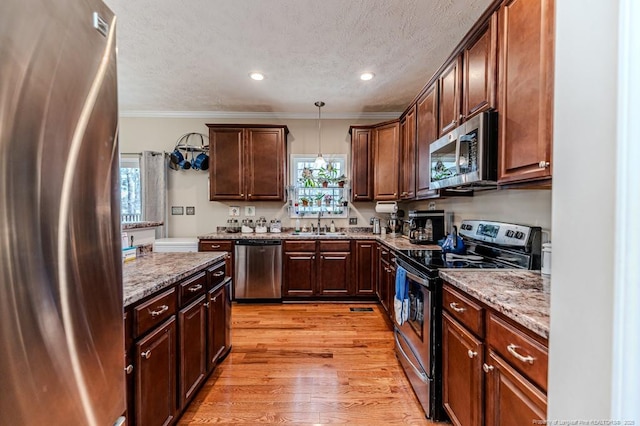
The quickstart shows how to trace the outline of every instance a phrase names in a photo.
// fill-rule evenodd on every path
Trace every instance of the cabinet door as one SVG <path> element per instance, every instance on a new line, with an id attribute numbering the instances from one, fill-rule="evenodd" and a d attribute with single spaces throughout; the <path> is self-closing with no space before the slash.
<path id="1" fill-rule="evenodd" d="M 429 189 L 430 179 L 429 147 L 438 137 L 438 85 L 433 83 L 420 98 L 417 103 L 417 124 L 416 147 L 416 197 L 420 199 L 438 197 L 439 191 Z"/>
<path id="2" fill-rule="evenodd" d="M 373 296 L 376 290 L 375 286 L 376 274 L 376 257 L 377 253 L 376 248 L 376 243 L 373 241 L 355 241 L 355 294 L 365 296 Z"/>
<path id="3" fill-rule="evenodd" d="M 316 277 L 316 257 L 315 253 L 306 252 L 285 252 L 284 257 L 283 274 L 284 278 L 283 285 L 283 292 L 286 297 L 296 297 L 300 296 L 304 297 L 313 296 L 315 287 Z"/>
<path id="4" fill-rule="evenodd" d="M 542 420 L 546 419 L 547 401 L 545 394 L 529 381 L 513 369 L 509 364 L 493 351 L 489 350 L 487 363 L 483 366 L 486 372 L 486 405 L 485 426 L 543 424 Z"/>
<path id="5" fill-rule="evenodd" d="M 369 128 L 365 129 L 361 128 L 352 128 L 351 137 L 351 157 L 352 167 L 351 171 L 352 189 L 352 201 L 371 201 L 373 197 L 372 152 L 373 153 L 371 137 L 372 130 Z"/>
<path id="6" fill-rule="evenodd" d="M 198 251 L 202 252 L 211 251 L 226 251 L 227 255 L 225 259 L 225 275 L 233 277 L 234 272 L 233 265 L 233 252 L 234 252 L 232 240 L 199 240 L 199 244 Z"/>
<path id="7" fill-rule="evenodd" d="M 245 184 L 244 180 L 245 172 L 243 168 L 244 162 L 243 137 L 244 133 L 242 128 L 210 128 L 209 132 L 210 138 L 210 170 L 210 200 L 243 200 L 247 197 L 244 190 Z"/>
<path id="8" fill-rule="evenodd" d="M 353 294 L 351 290 L 351 254 L 348 252 L 321 252 L 319 256 L 318 265 L 319 276 L 318 283 L 318 294 L 325 296 L 347 296 Z"/>
<path id="9" fill-rule="evenodd" d="M 227 314 L 226 285 L 221 285 L 208 292 L 208 328 L 207 351 L 208 369 L 212 370 L 226 350 Z"/>
<path id="10" fill-rule="evenodd" d="M 380 277 L 379 298 L 385 312 L 390 313 L 389 298 L 389 286 L 390 276 L 391 270 L 390 270 L 388 262 L 381 260 L 379 273 Z"/>
<path id="11" fill-rule="evenodd" d="M 463 106 L 462 111 L 464 120 L 466 120 L 478 113 L 495 107 L 496 77 L 497 58 L 496 54 L 497 36 L 496 28 L 497 24 L 497 13 L 494 13 L 489 19 L 485 27 L 479 31 L 478 35 L 463 49 Z"/>
<path id="12" fill-rule="evenodd" d="M 439 88 L 439 135 L 441 136 L 452 130 L 460 124 L 461 108 L 461 78 L 462 56 L 458 55 L 444 70 L 438 80 Z"/>
<path id="13" fill-rule="evenodd" d="M 391 254 L 391 258 L 389 263 L 387 275 L 387 288 L 386 292 L 387 302 L 387 309 L 389 317 L 393 317 L 394 309 L 395 287 L 396 276 L 396 272 L 395 257 Z"/>
<path id="14" fill-rule="evenodd" d="M 207 370 L 206 335 L 207 313 L 205 305 L 205 295 L 202 296 L 188 306 L 179 311 L 178 318 L 179 329 L 180 367 L 180 405 L 180 409 L 184 408 L 206 376 Z"/>
<path id="15" fill-rule="evenodd" d="M 378 127 L 374 131 L 374 200 L 398 200 L 399 158 L 400 151 L 399 146 L 400 141 L 399 136 L 399 122 L 397 121 Z"/>
<path id="16" fill-rule="evenodd" d="M 176 414 L 176 328 L 175 317 L 171 317 L 167 322 L 136 343 L 135 347 L 137 364 L 135 389 L 136 425 L 166 425 L 172 422 Z"/>
<path id="17" fill-rule="evenodd" d="M 415 172 L 416 158 L 416 105 L 413 105 L 403 119 L 401 124 L 402 150 L 402 162 L 400 175 L 401 177 L 401 185 L 400 198 L 406 200 L 415 198 L 416 178 Z"/>
<path id="18" fill-rule="evenodd" d="M 246 164 L 245 171 L 247 175 L 247 200 L 263 200 L 284 201 L 284 178 L 286 145 L 284 128 L 247 128 L 246 133 Z"/>
<path id="19" fill-rule="evenodd" d="M 482 354 L 483 344 L 447 314 L 443 312 L 443 405 L 454 425 L 473 426 L 480 426 L 482 422 Z"/>
<path id="20" fill-rule="evenodd" d="M 499 9 L 498 36 L 498 56 L 499 164 L 498 183 L 543 179 L 551 177 L 551 165 L 553 104 L 554 8 L 553 0 L 530 1 L 526 0 L 509 0 Z"/>

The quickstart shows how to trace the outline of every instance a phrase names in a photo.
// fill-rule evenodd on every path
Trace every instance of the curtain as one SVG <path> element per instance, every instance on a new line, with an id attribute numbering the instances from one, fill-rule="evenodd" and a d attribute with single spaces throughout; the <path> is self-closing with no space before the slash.
<path id="1" fill-rule="evenodd" d="M 167 212 L 168 205 L 167 180 L 167 159 L 162 152 L 143 151 L 142 155 L 143 197 L 144 220 L 161 222 L 165 225 L 156 228 L 156 238 L 164 238 L 168 235 Z"/>

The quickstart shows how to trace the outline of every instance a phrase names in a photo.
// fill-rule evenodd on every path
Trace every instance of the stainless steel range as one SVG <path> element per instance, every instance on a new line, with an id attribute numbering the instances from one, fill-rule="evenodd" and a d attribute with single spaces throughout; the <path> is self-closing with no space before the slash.
<path id="1" fill-rule="evenodd" d="M 464 220 L 460 227 L 460 235 L 466 248 L 463 254 L 444 253 L 439 250 L 401 250 L 397 252 L 397 265 L 406 271 L 407 304 L 408 312 L 405 321 L 395 321 L 396 354 L 428 418 L 435 420 L 447 419 L 442 406 L 442 327 L 441 323 L 442 311 L 442 283 L 439 277 L 439 269 L 444 268 L 521 269 L 539 269 L 541 250 L 541 228 L 500 222 L 479 220 Z"/>

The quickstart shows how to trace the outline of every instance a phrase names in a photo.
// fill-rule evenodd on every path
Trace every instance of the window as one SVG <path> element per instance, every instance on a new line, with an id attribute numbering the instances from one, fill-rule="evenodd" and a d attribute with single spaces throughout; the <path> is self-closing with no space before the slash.
<path id="1" fill-rule="evenodd" d="M 291 155 L 291 190 L 289 195 L 290 217 L 303 217 L 307 215 L 317 216 L 319 213 L 326 217 L 346 218 L 348 213 L 347 203 L 348 199 L 348 191 L 346 185 L 345 167 L 346 155 L 326 155 L 327 165 L 321 168 L 316 168 L 314 164 L 315 156 Z"/>
<path id="2" fill-rule="evenodd" d="M 130 157 L 123 156 L 120 161 L 121 211 L 122 222 L 137 222 L 143 220 L 140 160 L 140 156 Z"/>

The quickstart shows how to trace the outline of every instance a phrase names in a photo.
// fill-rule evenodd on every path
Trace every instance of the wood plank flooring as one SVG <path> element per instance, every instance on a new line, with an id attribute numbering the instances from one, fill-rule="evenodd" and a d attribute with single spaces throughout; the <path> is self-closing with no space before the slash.
<path id="1" fill-rule="evenodd" d="M 382 425 L 397 424 L 420 425 L 438 425 L 427 420 L 395 356 L 393 335 L 386 323 L 379 304 L 316 304 L 233 304 L 232 351 L 204 385 L 180 420 L 178 425 L 198 425 L 214 423 L 241 424 L 282 423 L 301 425 L 343 424 L 356 425 Z M 351 312 L 349 307 L 371 307 L 373 312 Z"/>

